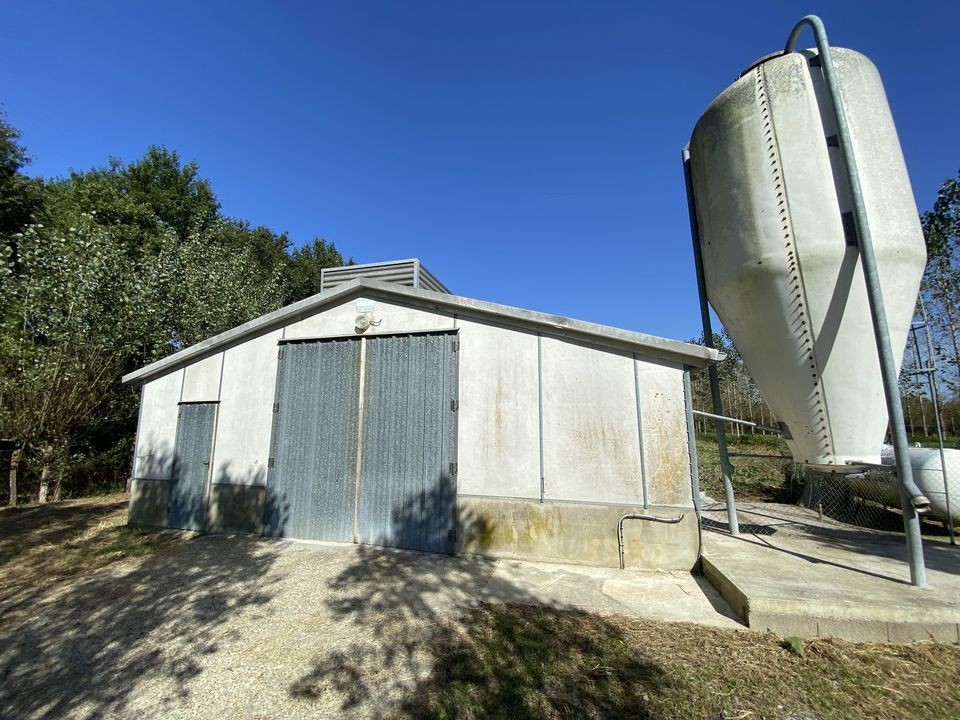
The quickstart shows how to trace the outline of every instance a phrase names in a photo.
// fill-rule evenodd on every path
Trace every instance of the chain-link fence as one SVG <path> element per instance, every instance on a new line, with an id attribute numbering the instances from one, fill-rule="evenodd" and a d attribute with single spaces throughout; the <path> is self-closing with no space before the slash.
<path id="1" fill-rule="evenodd" d="M 820 516 L 860 527 L 881 530 L 901 531 L 903 527 L 898 481 L 892 470 L 876 468 L 852 475 L 823 474 L 803 467 L 801 474 L 803 485 L 800 504 L 809 509 L 817 511 Z M 946 534 L 948 518 L 952 517 L 955 525 L 960 521 L 960 450 L 945 451 L 946 484 L 938 448 L 911 448 L 911 457 L 914 479 L 931 503 L 929 511 L 924 515 L 923 532 L 927 534 Z M 893 463 L 892 451 L 885 451 L 883 461 Z"/>

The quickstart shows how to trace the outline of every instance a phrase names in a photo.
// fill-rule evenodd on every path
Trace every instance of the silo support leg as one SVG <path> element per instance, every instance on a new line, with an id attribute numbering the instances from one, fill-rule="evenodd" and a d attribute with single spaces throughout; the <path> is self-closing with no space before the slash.
<path id="1" fill-rule="evenodd" d="M 705 282 L 692 179 L 689 148 L 685 147 L 682 153 L 690 225 L 702 323 L 704 345 L 709 348 L 714 348 L 712 327 Z M 715 419 L 715 425 L 721 471 L 723 480 L 729 530 L 732 536 L 740 536 L 732 482 L 732 469 L 727 450 L 724 420 Z M 723 416 L 723 409 L 717 372 L 715 365 L 709 365 L 708 371 L 714 415 Z"/>

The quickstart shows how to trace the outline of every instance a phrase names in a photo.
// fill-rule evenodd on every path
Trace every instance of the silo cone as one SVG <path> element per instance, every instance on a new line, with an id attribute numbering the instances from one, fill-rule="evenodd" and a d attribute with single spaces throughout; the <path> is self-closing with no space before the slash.
<path id="1" fill-rule="evenodd" d="M 838 473 L 854 469 L 848 463 L 878 463 L 888 421 L 874 333 L 854 231 L 844 160 L 837 145 L 835 122 L 816 50 L 771 57 L 748 70 L 710 105 L 697 124 L 690 143 L 691 167 L 708 297 L 784 430 L 795 461 Z M 873 240 L 893 351 L 900 364 L 925 263 L 925 245 L 902 153 L 878 72 L 866 56 L 836 47 L 833 56 L 845 104 Z"/>

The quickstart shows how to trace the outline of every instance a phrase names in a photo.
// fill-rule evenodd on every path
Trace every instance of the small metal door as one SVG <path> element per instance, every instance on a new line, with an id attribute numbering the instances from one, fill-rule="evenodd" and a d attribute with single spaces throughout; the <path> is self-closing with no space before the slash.
<path id="1" fill-rule="evenodd" d="M 216 409 L 216 403 L 186 403 L 179 406 L 168 512 L 168 527 L 199 531 L 205 530 L 207 489 L 209 477 Z"/>

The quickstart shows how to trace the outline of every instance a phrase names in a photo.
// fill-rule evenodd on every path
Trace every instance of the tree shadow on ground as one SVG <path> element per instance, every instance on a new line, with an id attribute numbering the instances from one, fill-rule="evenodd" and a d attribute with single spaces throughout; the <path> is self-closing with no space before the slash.
<path id="1" fill-rule="evenodd" d="M 203 536 L 181 545 L 163 549 L 137 562 L 88 574 L 67 585 L 48 593 L 36 592 L 30 616 L 0 625 L 0 717 L 59 718 L 72 715 L 90 718 L 131 717 L 145 712 L 172 712 L 190 699 L 186 683 L 204 671 L 205 657 L 214 654 L 227 636 L 231 619 L 247 611 L 266 612 L 278 579 L 270 570 L 282 548 L 250 537 Z M 138 689 L 156 680 L 161 697 L 137 698 Z M 138 709 L 139 702 L 148 702 L 149 711 Z"/>
<path id="2" fill-rule="evenodd" d="M 644 695 L 671 681 L 660 666 L 627 644 L 619 627 L 604 617 L 572 609 L 536 607 L 537 600 L 518 587 L 510 595 L 519 604 L 486 606 L 477 601 L 493 570 L 492 562 L 478 558 L 445 556 L 360 545 L 353 561 L 328 582 L 333 617 L 350 630 L 350 640 L 316 656 L 311 670 L 290 686 L 290 696 L 340 714 L 358 717 L 571 717 L 646 716 Z M 442 489 L 408 498 L 393 510 L 392 526 L 398 538 L 423 527 L 423 514 L 446 509 L 450 489 Z M 460 514 L 458 533 L 483 534 L 482 518 Z"/>
<path id="3" fill-rule="evenodd" d="M 128 500 L 124 497 L 114 502 L 69 502 L 6 508 L 0 512 L 0 563 L 27 548 L 45 544 L 56 544 L 68 538 L 77 536 L 93 524 L 126 507 Z"/>

